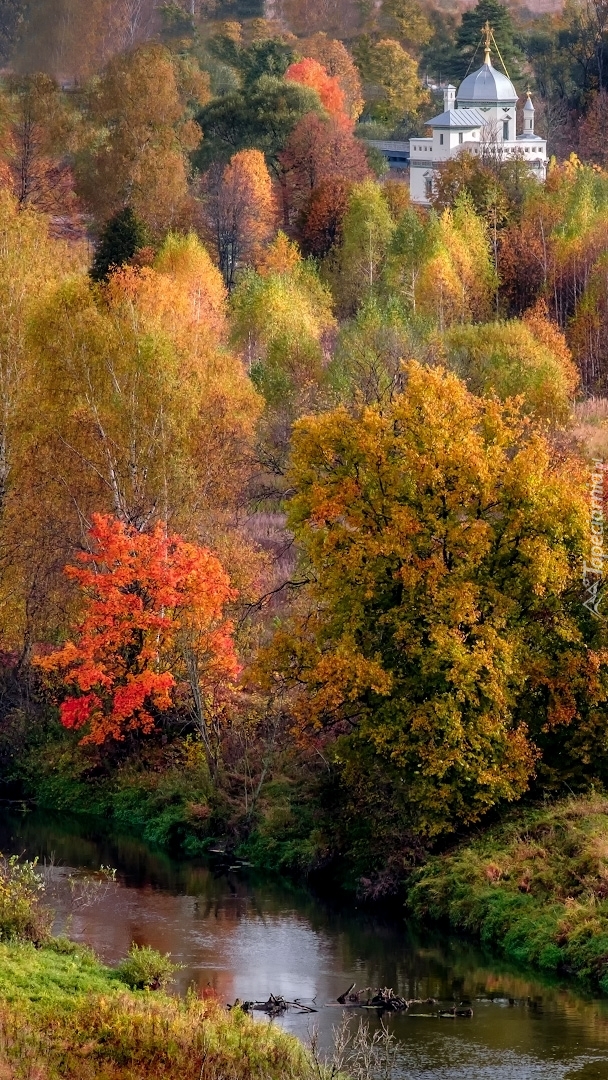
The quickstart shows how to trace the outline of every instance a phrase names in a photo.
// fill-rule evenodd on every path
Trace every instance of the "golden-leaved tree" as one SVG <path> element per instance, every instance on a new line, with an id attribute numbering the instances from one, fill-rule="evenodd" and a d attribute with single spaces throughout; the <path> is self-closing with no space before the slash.
<path id="1" fill-rule="evenodd" d="M 169 237 L 158 255 L 156 266 L 139 270 L 129 267 L 114 274 L 105 287 L 95 286 L 85 277 L 76 277 L 58 288 L 40 305 L 31 324 L 28 347 L 31 358 L 29 388 L 21 416 L 25 442 L 12 509 L 12 531 L 23 547 L 21 592 L 15 597 L 28 638 L 48 638 L 54 589 L 60 597 L 68 596 L 61 570 L 75 548 L 85 547 L 93 512 L 111 513 L 116 519 L 141 532 L 164 520 L 189 539 L 222 551 L 231 573 L 245 574 L 249 551 L 232 537 L 231 524 L 249 474 L 250 449 L 260 402 L 239 360 L 222 343 L 225 297 L 221 276 L 195 237 Z M 22 601 L 36 563 L 43 565 L 47 583 L 27 612 Z"/>
<path id="2" fill-rule="evenodd" d="M 28 342 L 28 327 L 36 306 L 55 290 L 63 279 L 84 266 L 86 250 L 49 237 L 47 218 L 26 207 L 20 209 L 16 199 L 3 189 L 0 193 L 0 233 L 2 237 L 2 256 L 0 260 L 0 622 L 4 644 L 19 643 L 19 634 L 15 632 L 15 613 L 13 601 L 16 595 L 24 597 L 21 571 L 24 539 L 23 524 L 28 512 L 27 504 L 20 508 L 20 475 L 25 451 L 27 427 L 33 411 L 38 412 L 41 404 L 31 399 L 29 391 L 33 377 L 33 359 Z M 35 559 L 40 561 L 41 555 L 35 552 Z M 26 590 L 24 603 L 29 603 Z"/>
<path id="3" fill-rule="evenodd" d="M 415 284 L 416 307 L 419 312 L 433 317 L 440 329 L 455 323 L 487 318 L 497 283 L 492 260 L 486 223 L 477 215 L 468 196 L 460 195 L 453 210 L 444 210 L 440 217 L 432 216 L 426 231 L 422 265 Z"/>
<path id="4" fill-rule="evenodd" d="M 521 396 L 525 410 L 539 417 L 555 423 L 564 423 L 571 414 L 575 392 L 579 383 L 578 373 L 564 338 L 555 325 L 546 318 L 546 309 L 542 305 L 522 319 L 453 327 L 445 334 L 444 342 L 451 365 L 474 392 L 488 394 L 495 393 L 502 399 Z"/>
<path id="5" fill-rule="evenodd" d="M 238 270 L 255 261 L 260 254 L 264 244 L 268 242 L 274 230 L 276 210 L 271 178 L 263 155 L 258 149 L 240 150 L 234 154 L 227 166 L 218 174 L 216 170 L 211 170 L 207 179 L 206 219 L 210 237 L 215 247 L 219 266 L 227 288 L 231 291 L 234 287 Z"/>
<path id="6" fill-rule="evenodd" d="M 179 63 L 166 48 L 156 44 L 147 44 L 133 51 L 113 57 L 91 93 L 91 114 L 96 127 L 88 149 L 80 155 L 77 173 L 79 195 L 101 222 L 128 203 L 157 236 L 181 224 L 188 215 L 189 153 L 195 149 L 201 138 L 200 128 L 189 116 L 188 100 L 193 92 L 199 97 L 199 104 L 204 104 L 205 86 L 201 83 L 199 91 L 181 83 Z"/>
<path id="7" fill-rule="evenodd" d="M 308 582 L 292 620 L 278 628 L 264 665 L 274 685 L 278 679 L 293 696 L 291 707 L 302 738 L 319 748 L 339 780 L 333 843 L 362 871 L 369 871 L 371 846 L 381 866 L 428 838 L 480 819 L 494 804 L 519 798 L 536 770 L 542 733 L 566 726 L 575 730 L 594 710 L 599 725 L 607 689 L 602 623 L 583 608 L 580 592 L 581 563 L 588 544 L 587 471 L 579 461 L 565 459 L 512 408 L 472 395 L 455 375 L 411 361 L 405 368 L 405 392 L 353 415 L 344 408 L 300 420 L 295 426 L 289 482 L 295 493 L 289 509 L 289 524 L 303 553 L 302 569 Z"/>

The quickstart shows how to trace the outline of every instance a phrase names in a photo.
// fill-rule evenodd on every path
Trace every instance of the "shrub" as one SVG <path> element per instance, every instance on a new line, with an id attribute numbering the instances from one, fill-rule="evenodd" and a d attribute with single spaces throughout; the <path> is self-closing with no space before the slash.
<path id="1" fill-rule="evenodd" d="M 117 973 L 120 979 L 132 989 L 162 990 L 166 987 L 179 967 L 171 962 L 169 954 L 163 954 L 148 946 L 139 946 L 133 943 L 130 948 L 128 955 L 117 968 Z"/>
<path id="2" fill-rule="evenodd" d="M 0 938 L 6 940 L 16 939 L 40 943 L 49 937 L 52 920 L 52 912 L 43 906 L 42 899 L 45 885 L 36 871 L 36 861 L 20 861 L 18 856 L 5 857 L 0 853 Z"/>

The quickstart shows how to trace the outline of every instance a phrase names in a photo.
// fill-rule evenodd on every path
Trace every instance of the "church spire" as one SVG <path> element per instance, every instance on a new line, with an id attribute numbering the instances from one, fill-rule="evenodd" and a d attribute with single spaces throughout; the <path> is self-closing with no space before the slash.
<path id="1" fill-rule="evenodd" d="M 482 31 L 484 42 L 485 53 L 484 56 L 484 64 L 489 65 L 491 64 L 490 53 L 493 34 L 492 33 L 492 29 L 488 20 L 487 19 Z"/>

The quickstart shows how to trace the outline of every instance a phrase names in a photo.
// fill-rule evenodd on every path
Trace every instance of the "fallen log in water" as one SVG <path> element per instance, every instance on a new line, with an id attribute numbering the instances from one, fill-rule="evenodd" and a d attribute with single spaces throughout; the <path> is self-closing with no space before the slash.
<path id="1" fill-rule="evenodd" d="M 273 1017 L 280 1015 L 289 1009 L 294 1008 L 305 1013 L 315 1013 L 317 1010 L 311 1006 L 304 1005 L 298 1001 L 287 1001 L 280 995 L 270 995 L 267 1001 L 241 1001 L 238 997 L 232 1005 L 228 1004 L 227 1009 L 241 1008 L 244 1012 L 257 1011 L 264 1012 Z"/>
<path id="2" fill-rule="evenodd" d="M 371 1009 L 387 1012 L 406 1012 L 414 1005 L 438 1006 L 438 1001 L 433 998 L 421 999 L 417 998 L 407 999 L 395 993 L 392 988 L 386 987 L 373 990 L 369 987 L 356 991 L 354 982 L 346 991 L 337 998 L 337 1003 L 343 1007 Z M 433 1013 L 411 1013 L 411 1015 L 429 1016 L 447 1018 L 464 1018 L 473 1016 L 473 1011 L 468 1002 L 461 1002 L 459 1006 L 454 1006 L 450 1009 Z M 364 999 L 363 994 L 369 995 Z M 336 1003 L 327 1003 L 331 1005 Z"/>

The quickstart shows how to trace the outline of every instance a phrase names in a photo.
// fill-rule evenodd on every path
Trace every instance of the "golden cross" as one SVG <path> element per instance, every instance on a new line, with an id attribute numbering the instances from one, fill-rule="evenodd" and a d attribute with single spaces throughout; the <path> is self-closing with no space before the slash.
<path id="1" fill-rule="evenodd" d="M 484 64 L 490 64 L 490 51 L 493 34 L 492 33 L 492 29 L 488 19 L 483 28 L 482 33 L 484 41 L 485 49 Z"/>

